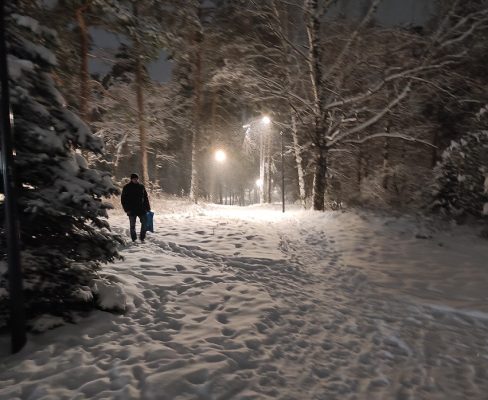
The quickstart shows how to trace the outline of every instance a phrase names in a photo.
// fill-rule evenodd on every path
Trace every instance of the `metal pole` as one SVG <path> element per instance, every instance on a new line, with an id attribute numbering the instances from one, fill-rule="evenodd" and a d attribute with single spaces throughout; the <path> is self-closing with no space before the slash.
<path id="1" fill-rule="evenodd" d="M 5 200 L 5 227 L 7 243 L 7 253 L 9 284 L 10 306 L 11 349 L 13 354 L 20 351 L 26 342 L 25 317 L 25 311 L 23 291 L 21 261 L 20 263 L 19 230 L 17 212 L 17 206 L 12 139 L 12 128 L 10 108 L 9 88 L 5 31 L 5 17 L 4 0 L 0 6 L 0 65 L 1 99 L 0 117 L 1 121 L 1 167 Z"/>
<path id="2" fill-rule="evenodd" d="M 223 202 L 223 200 L 222 179 L 222 174 L 220 170 L 219 172 L 219 202 L 222 206 Z"/>
<path id="3" fill-rule="evenodd" d="M 284 134 L 282 130 L 280 133 L 281 137 L 281 168 L 282 188 L 282 211 L 284 214 L 285 210 L 285 184 L 284 165 L 284 137 L 283 139 Z"/>

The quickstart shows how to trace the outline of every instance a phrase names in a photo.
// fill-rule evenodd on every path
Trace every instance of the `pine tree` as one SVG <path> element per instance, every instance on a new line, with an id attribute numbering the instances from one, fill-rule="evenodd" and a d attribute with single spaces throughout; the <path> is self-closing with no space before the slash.
<path id="1" fill-rule="evenodd" d="M 442 159 L 435 169 L 434 201 L 433 208 L 451 217 L 461 218 L 469 215 L 479 217 L 483 214 L 485 205 L 488 201 L 488 194 L 485 189 L 485 181 L 488 174 L 488 130 L 474 133 L 470 133 L 458 141 L 452 142 L 449 148 L 444 151 Z"/>
<path id="2" fill-rule="evenodd" d="M 17 184 L 19 192 L 19 214 L 21 230 L 21 245 L 28 313 L 32 315 L 46 312 L 66 315 L 67 309 L 93 305 L 93 296 L 89 286 L 91 281 L 96 275 L 101 263 L 112 261 L 118 257 L 116 245 L 120 239 L 111 232 L 106 218 L 109 205 L 102 200 L 117 192 L 108 173 L 89 168 L 80 151 L 102 153 L 103 143 L 91 133 L 86 125 L 74 114 L 67 109 L 64 100 L 57 89 L 51 73 L 56 64 L 56 58 L 52 52 L 57 39 L 56 32 L 42 25 L 29 15 L 42 11 L 35 8 L 43 6 L 17 0 L 7 5 L 7 38 L 12 110 L 14 118 L 15 161 L 17 170 Z M 0 287 L 6 287 L 5 275 L 0 280 Z M 0 298 L 0 309 L 5 306 L 5 298 Z M 0 213 L 3 219 L 3 209 Z"/>

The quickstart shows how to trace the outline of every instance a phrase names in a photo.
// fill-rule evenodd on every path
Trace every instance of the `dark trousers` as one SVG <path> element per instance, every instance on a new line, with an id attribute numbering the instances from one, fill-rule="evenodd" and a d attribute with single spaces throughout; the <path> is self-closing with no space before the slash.
<path id="1" fill-rule="evenodd" d="M 133 241 L 137 240 L 136 227 L 136 222 L 137 216 L 139 219 L 141 224 L 140 235 L 140 239 L 141 241 L 145 239 L 146 233 L 146 214 L 141 214 L 143 215 L 129 215 L 130 227 L 130 234 Z"/>

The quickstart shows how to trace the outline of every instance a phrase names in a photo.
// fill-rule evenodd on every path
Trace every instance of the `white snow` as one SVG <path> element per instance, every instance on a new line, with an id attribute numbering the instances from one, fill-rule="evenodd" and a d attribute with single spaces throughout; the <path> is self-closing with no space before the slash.
<path id="1" fill-rule="evenodd" d="M 362 212 L 315 212 L 292 209 L 282 214 L 279 206 L 258 207 L 192 206 L 175 201 L 154 202 L 156 232 L 149 235 L 144 244 L 129 244 L 121 251 L 126 260 L 106 267 L 93 288 L 102 307 L 125 309 L 125 313 L 93 312 L 77 321 L 77 325 L 66 325 L 29 338 L 29 343 L 19 354 L 0 358 L 0 399 L 156 399 L 160 400 L 227 399 L 485 399 L 488 388 L 488 304 L 487 243 L 467 228 L 435 227 L 434 221 L 384 217 Z M 123 235 L 128 236 L 128 218 L 117 209 L 111 213 L 111 224 Z"/>
<path id="2" fill-rule="evenodd" d="M 60 317 L 45 314 L 36 318 L 32 323 L 32 330 L 35 332 L 44 332 L 49 329 L 64 325 L 64 320 Z"/>
<path id="3" fill-rule="evenodd" d="M 116 310 L 125 311 L 127 306 L 127 297 L 124 292 L 123 288 L 120 284 L 106 280 L 98 279 L 93 282 L 92 290 L 95 295 L 97 295 L 97 302 L 99 306 L 103 309 L 110 310 Z"/>
<path id="4" fill-rule="evenodd" d="M 17 80 L 21 78 L 25 71 L 34 71 L 34 65 L 31 61 L 27 60 L 20 59 L 12 55 L 8 55 L 7 60 L 8 58 L 8 63 L 9 75 L 12 79 Z"/>

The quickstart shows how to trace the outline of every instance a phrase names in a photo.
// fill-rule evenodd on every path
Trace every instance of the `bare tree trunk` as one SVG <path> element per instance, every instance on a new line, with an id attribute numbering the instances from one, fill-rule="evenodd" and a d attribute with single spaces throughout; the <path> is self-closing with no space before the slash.
<path id="1" fill-rule="evenodd" d="M 203 32 L 195 31 L 194 47 L 196 55 L 194 70 L 193 86 L 195 91 L 194 96 L 194 107 L 193 124 L 192 147 L 191 172 L 190 195 L 190 199 L 196 203 L 198 202 L 199 190 L 199 180 L 200 176 L 199 172 L 198 159 L 202 120 L 201 115 L 202 79 L 202 56 Z M 199 3 L 197 12 L 198 14 L 198 18 L 201 19 L 201 4 Z"/>
<path id="2" fill-rule="evenodd" d="M 144 95 L 143 92 L 143 70 L 142 63 L 139 56 L 137 57 L 136 64 L 136 85 L 137 107 L 138 122 L 139 126 L 140 146 L 141 160 L 142 176 L 142 180 L 144 185 L 148 185 L 149 183 L 148 161 L 147 150 L 147 135 L 145 127 Z"/>
<path id="3" fill-rule="evenodd" d="M 388 189 L 389 177 L 389 171 L 388 173 L 389 165 L 389 161 L 390 153 L 389 155 L 390 140 L 387 136 L 384 141 L 383 148 L 383 169 L 382 186 L 384 189 Z"/>
<path id="4" fill-rule="evenodd" d="M 211 116 L 212 126 L 212 135 L 214 135 L 214 140 L 217 132 L 217 123 L 218 103 L 218 99 L 219 95 L 217 89 L 215 89 L 212 94 Z"/>
<path id="5" fill-rule="evenodd" d="M 358 192 L 359 198 L 361 195 L 362 175 L 363 155 L 361 148 L 360 150 L 359 148 L 357 155 L 356 168 L 357 168 L 356 175 L 356 179 L 358 188 Z"/>
<path id="6" fill-rule="evenodd" d="M 272 203 L 272 177 L 271 173 L 272 155 L 272 137 L 271 132 L 267 132 L 267 152 L 266 156 L 267 160 L 266 165 L 267 165 L 266 178 L 267 182 L 266 186 L 267 192 L 267 202 L 268 204 Z"/>
<path id="7" fill-rule="evenodd" d="M 135 39 L 135 61 L 136 65 L 135 76 L 136 96 L 137 106 L 137 116 L 139 128 L 140 148 L 142 180 L 144 185 L 149 185 L 148 157 L 147 156 L 147 133 L 145 127 L 144 95 L 143 90 L 144 81 L 143 76 L 143 68 L 139 37 L 136 32 Z M 139 13 L 138 3 L 134 2 L 133 4 L 136 20 Z"/>
<path id="8" fill-rule="evenodd" d="M 219 141 L 219 136 L 217 133 L 217 122 L 218 100 L 218 92 L 216 88 L 212 93 L 211 114 L 211 130 L 209 134 L 212 145 L 216 145 Z M 215 162 L 214 164 L 214 168 L 211 169 L 210 176 L 210 185 L 211 201 L 217 204 L 218 200 L 218 195 L 216 189 L 216 173 Z M 219 174 L 221 174 L 221 170 L 222 166 L 218 165 Z"/>
<path id="9" fill-rule="evenodd" d="M 305 185 L 304 172 L 302 162 L 301 148 L 300 147 L 297 130 L 296 117 L 293 110 L 291 110 L 291 123 L 292 127 L 291 131 L 293 139 L 293 146 L 296 164 L 297 168 L 299 189 L 300 202 L 301 202 L 303 208 L 307 207 L 306 206 L 306 194 Z"/>
<path id="10" fill-rule="evenodd" d="M 221 175 L 219 178 L 219 204 L 223 205 L 223 179 Z"/>
<path id="11" fill-rule="evenodd" d="M 263 134 L 261 134 L 260 137 L 260 176 L 259 183 L 260 181 L 259 194 L 259 201 L 262 205 L 265 201 L 264 195 L 265 191 L 265 144 Z"/>
<path id="12" fill-rule="evenodd" d="M 312 87 L 312 91 L 314 103 L 314 118 L 313 135 L 316 154 L 316 160 L 313 187 L 313 209 L 323 211 L 325 208 L 325 198 L 327 167 L 327 150 L 324 136 L 325 132 L 325 116 L 324 105 L 325 97 L 323 83 L 322 58 L 322 54 L 320 42 L 320 32 L 321 24 L 318 0 L 306 0 L 305 3 L 308 15 L 307 31 L 309 46 L 309 57 L 308 61 L 309 71 Z"/>
<path id="13" fill-rule="evenodd" d="M 80 33 L 80 56 L 81 60 L 80 71 L 80 91 L 79 104 L 81 117 L 85 122 L 89 122 L 90 118 L 89 112 L 90 88 L 90 84 L 88 68 L 88 55 L 89 47 L 88 32 L 84 14 L 90 6 L 91 0 L 86 0 L 83 5 L 76 9 L 76 17 Z"/>
<path id="14" fill-rule="evenodd" d="M 114 174 L 117 169 L 120 163 L 120 161 L 123 155 L 123 153 L 125 153 L 127 149 L 127 145 L 129 136 L 129 132 L 128 132 L 126 133 L 125 133 L 121 141 L 117 144 L 116 149 L 114 164 Z"/>
<path id="15" fill-rule="evenodd" d="M 326 185 L 327 163 L 327 153 L 325 148 L 319 148 L 318 151 L 318 155 L 315 166 L 314 178 L 313 207 L 314 210 L 325 211 L 325 195 Z"/>
<path id="16" fill-rule="evenodd" d="M 199 136 L 197 130 L 198 128 L 194 127 L 192 135 L 192 145 L 191 168 L 191 172 L 190 195 L 190 199 L 196 203 L 198 202 L 198 168 L 197 164 L 198 160 L 198 140 Z"/>
<path id="17" fill-rule="evenodd" d="M 274 16 L 278 22 L 280 20 L 279 28 L 281 31 L 281 44 L 283 59 L 283 63 L 285 70 L 286 87 L 290 87 L 293 78 L 290 69 L 291 62 L 290 57 L 291 52 L 289 42 L 296 39 L 290 37 L 289 23 L 287 6 L 286 5 L 280 10 L 276 0 L 271 3 Z M 293 140 L 293 146 L 297 170 L 298 175 L 299 193 L 301 203 L 304 208 L 306 207 L 306 192 L 305 187 L 304 172 L 302 164 L 302 159 L 297 129 L 296 112 L 293 107 L 293 105 L 290 100 L 289 106 L 291 119 L 291 129 Z"/>

